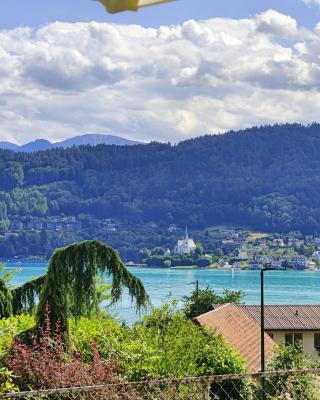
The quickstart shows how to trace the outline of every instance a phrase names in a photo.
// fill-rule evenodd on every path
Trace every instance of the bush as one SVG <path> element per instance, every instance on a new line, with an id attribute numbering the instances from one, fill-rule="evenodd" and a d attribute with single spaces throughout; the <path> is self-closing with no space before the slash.
<path id="1" fill-rule="evenodd" d="M 160 377 L 169 378 L 216 374 L 239 373 L 245 371 L 245 363 L 238 354 L 227 345 L 221 337 L 212 332 L 204 330 L 186 318 L 182 312 L 175 309 L 175 305 L 167 305 L 155 310 L 151 316 L 146 317 L 142 323 L 137 324 L 124 341 L 122 345 L 122 351 L 120 356 L 121 364 L 128 380 L 141 380 Z"/>
<path id="2" fill-rule="evenodd" d="M 211 265 L 211 260 L 207 258 L 201 258 L 197 260 L 196 263 L 197 266 L 202 268 L 207 267 Z"/>
<path id="3" fill-rule="evenodd" d="M 47 389 L 63 387 L 94 385 L 100 384 L 113 383 L 119 381 L 116 375 L 116 371 L 115 364 L 111 362 L 102 360 L 97 350 L 93 344 L 91 348 L 91 358 L 89 362 L 84 362 L 81 353 L 67 350 L 61 335 L 61 329 L 59 325 L 56 326 L 53 333 L 50 323 L 49 311 L 47 313 L 45 322 L 37 335 L 30 335 L 30 344 L 24 344 L 19 339 L 15 339 L 11 349 L 5 360 L 5 364 L 13 373 L 15 377 L 14 380 L 22 390 L 27 390 L 31 387 L 34 389 Z"/>
<path id="4" fill-rule="evenodd" d="M 1 399 L 1 395 L 8 393 L 16 392 L 20 389 L 13 383 L 13 377 L 14 379 L 13 373 L 7 369 L 3 367 L 0 367 L 0 397 Z"/>
<path id="5" fill-rule="evenodd" d="M 14 316 L 6 319 L 0 319 L 0 358 L 4 356 L 7 351 L 11 348 L 14 338 L 18 335 L 34 326 L 34 318 L 30 316 L 24 315 Z"/>
<path id="6" fill-rule="evenodd" d="M 295 376 L 288 376 L 272 377 L 266 383 L 266 393 L 272 398 L 285 398 L 286 393 L 290 393 L 290 399 L 295 400 L 315 400 L 319 398 L 316 392 L 317 385 L 315 376 L 311 375 L 297 375 Z M 302 346 L 281 346 L 276 356 L 269 365 L 268 369 L 274 371 L 297 370 L 311 368 L 311 360 L 306 359 L 303 353 Z"/>

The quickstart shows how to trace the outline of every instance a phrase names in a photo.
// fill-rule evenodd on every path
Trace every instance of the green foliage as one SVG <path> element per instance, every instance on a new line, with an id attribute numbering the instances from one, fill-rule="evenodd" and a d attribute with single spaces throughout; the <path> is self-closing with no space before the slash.
<path id="1" fill-rule="evenodd" d="M 23 332 L 33 327 L 34 325 L 34 319 L 32 316 L 24 315 L 17 316 L 12 316 L 8 318 L 0 319 L 0 360 L 5 353 L 9 350 L 12 344 L 14 338 Z"/>
<path id="2" fill-rule="evenodd" d="M 4 280 L 0 277 L 0 319 L 9 317 L 12 313 L 12 295 Z"/>
<path id="3" fill-rule="evenodd" d="M 14 377 L 11 371 L 10 371 L 6 368 L 0 366 L 0 396 L 9 393 L 18 392 L 19 388 L 14 384 Z"/>
<path id="4" fill-rule="evenodd" d="M 0 264 L 0 319 L 2 318 L 6 318 L 12 315 L 12 295 L 7 283 L 10 277 L 9 273 L 4 272 L 4 266 Z"/>
<path id="5" fill-rule="evenodd" d="M 205 289 L 201 289 L 197 292 L 195 289 L 190 296 L 184 296 L 183 299 L 184 304 L 183 311 L 187 318 L 191 319 L 196 317 L 213 309 L 214 305 L 229 303 L 235 303 L 239 304 L 243 299 L 244 295 L 242 291 L 234 291 L 227 289 L 224 290 L 223 295 L 219 295 L 215 293 L 209 286 Z"/>
<path id="6" fill-rule="evenodd" d="M 16 187 L 22 185 L 22 184 L 24 180 L 24 175 L 23 166 L 18 162 L 13 161 L 9 161 L 6 165 L 6 166 L 0 173 L 0 178 L 2 185 L 5 189 L 11 189 Z"/>
<path id="7" fill-rule="evenodd" d="M 304 233 L 314 233 L 318 228 L 320 221 L 320 161 L 317 156 L 320 150 L 319 124 L 306 127 L 296 124 L 270 127 L 253 128 L 242 132 L 208 136 L 182 142 L 174 146 L 156 143 L 140 146 L 102 146 L 59 149 L 31 154 L 0 151 L 0 208 L 0 227 L 6 229 L 10 220 L 52 215 L 75 215 L 82 218 L 85 232 L 78 232 L 70 243 L 92 237 L 98 238 L 121 250 L 124 257 L 136 260 L 131 254 L 136 247 L 169 245 L 167 226 L 173 223 L 183 226 L 187 223 L 190 228 L 204 229 L 212 225 L 229 223 L 249 226 L 262 231 L 281 232 L 298 230 Z M 27 235 L 24 240 L 5 239 L 6 246 L 1 246 L 1 254 L 7 257 L 15 253 L 31 254 L 35 251 L 41 253 L 42 248 L 37 239 L 36 246 L 32 235 Z M 122 223 L 122 228 L 118 235 L 113 235 L 104 230 L 99 222 L 103 218 L 113 218 Z M 146 226 L 152 220 L 166 232 L 161 235 L 150 232 Z M 50 249 L 59 246 L 50 243 Z"/>
<path id="8" fill-rule="evenodd" d="M 92 344 L 100 355 L 101 359 L 113 363 L 123 378 L 132 381 L 150 378 L 198 376 L 209 374 L 215 374 L 238 373 L 246 371 L 245 363 L 238 354 L 227 345 L 222 338 L 213 331 L 207 331 L 187 319 L 181 311 L 177 311 L 174 305 L 166 305 L 159 309 L 154 310 L 152 314 L 139 323 L 132 327 L 123 326 L 106 314 L 102 314 L 89 318 L 82 317 L 78 319 L 69 318 L 69 351 L 73 354 L 78 354 L 81 358 L 81 362 L 88 363 L 92 362 Z M 6 319 L 0 320 L 0 351 L 2 355 L 10 349 L 14 338 L 20 333 L 32 326 L 34 322 L 33 317 L 23 316 L 17 316 Z M 245 383 L 238 386 L 241 393 L 245 393 Z M 20 364 L 16 358 L 16 365 L 18 368 Z"/>
<path id="9" fill-rule="evenodd" d="M 6 284 L 4 279 L 0 279 L 0 318 L 6 318 L 13 314 L 20 314 L 24 312 L 32 312 L 39 298 L 36 315 L 36 322 L 39 329 L 47 319 L 46 309 L 50 309 L 50 321 L 53 332 L 58 325 L 64 334 L 68 334 L 68 319 L 71 315 L 77 319 L 83 316 L 91 316 L 98 313 L 100 303 L 109 298 L 113 304 L 121 298 L 123 287 L 127 288 L 132 300 L 136 302 L 136 306 L 138 310 L 149 303 L 149 299 L 141 281 L 130 273 L 123 264 L 117 252 L 111 248 L 97 241 L 85 241 L 57 250 L 50 260 L 47 274 L 36 279 L 30 281 L 21 286 L 10 291 Z M 102 277 L 105 274 L 111 278 L 112 285 L 102 285 Z M 110 294 L 105 293 L 111 289 Z"/>
<path id="10" fill-rule="evenodd" d="M 19 315 L 26 311 L 30 313 L 34 310 L 43 288 L 46 280 L 46 274 L 35 279 L 28 281 L 21 286 L 18 287 L 11 290 L 12 304 L 12 313 L 15 315 Z"/>
<path id="11" fill-rule="evenodd" d="M 222 338 L 213 332 L 205 331 L 186 318 L 182 312 L 169 305 L 165 305 L 161 308 L 155 310 L 151 316 L 145 317 L 144 321 L 138 324 L 124 336 L 120 358 L 123 367 L 126 372 L 126 377 L 131 380 L 136 380 L 159 377 L 176 377 L 197 376 L 209 374 L 219 374 L 245 371 L 245 364 L 238 354 L 226 345 Z"/>
<path id="12" fill-rule="evenodd" d="M 132 300 L 134 300 L 138 309 L 146 305 L 149 299 L 140 280 L 132 275 L 124 266 L 117 252 L 111 248 L 97 241 L 85 241 L 57 250 L 50 260 L 43 288 L 40 294 L 40 299 L 36 315 L 37 326 L 42 326 L 46 318 L 45 313 L 46 306 L 50 311 L 50 318 L 51 326 L 54 327 L 59 323 L 63 332 L 68 333 L 68 316 L 72 315 L 76 318 L 83 316 L 88 316 L 97 311 L 101 297 L 97 291 L 96 280 L 97 275 L 107 274 L 111 276 L 112 282 L 111 296 L 114 303 L 121 298 L 123 286 L 127 288 Z"/>
<path id="13" fill-rule="evenodd" d="M 279 394 L 285 394 L 286 392 L 290 392 L 292 400 L 314 400 L 318 399 L 319 394 L 316 393 L 317 386 L 315 376 L 311 375 L 299 375 L 293 376 L 271 377 L 266 383 L 266 392 L 270 398 L 280 398 Z M 312 368 L 311 361 L 306 358 L 303 353 L 302 346 L 281 346 L 268 367 L 269 370 L 274 371 L 296 370 Z"/>

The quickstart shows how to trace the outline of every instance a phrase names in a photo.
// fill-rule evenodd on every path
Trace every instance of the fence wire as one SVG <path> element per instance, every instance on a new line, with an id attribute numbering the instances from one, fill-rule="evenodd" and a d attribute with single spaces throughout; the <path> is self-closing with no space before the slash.
<path id="1" fill-rule="evenodd" d="M 13 393 L 4 395 L 3 399 L 20 399 L 33 400 L 37 399 L 60 400 L 184 400 L 316 400 L 320 399 L 320 369 L 314 369 L 250 374 L 244 374 L 213 376 L 179 379 L 167 379 L 138 382 L 127 382 L 98 386 L 66 388 Z"/>

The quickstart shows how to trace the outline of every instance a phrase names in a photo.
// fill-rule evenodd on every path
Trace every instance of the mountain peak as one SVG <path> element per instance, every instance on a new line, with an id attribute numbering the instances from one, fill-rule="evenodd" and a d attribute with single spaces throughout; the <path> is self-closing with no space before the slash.
<path id="1" fill-rule="evenodd" d="M 54 148 L 67 148 L 75 146 L 87 145 L 94 146 L 101 144 L 110 145 L 115 145 L 124 146 L 141 144 L 143 143 L 130 140 L 117 136 L 112 135 L 94 134 L 84 134 L 67 139 L 59 142 L 53 143 L 48 140 L 42 139 L 37 139 L 31 142 L 24 145 L 19 146 L 9 142 L 0 142 L 0 149 L 10 150 L 17 152 L 32 152 L 43 151 L 48 150 Z"/>

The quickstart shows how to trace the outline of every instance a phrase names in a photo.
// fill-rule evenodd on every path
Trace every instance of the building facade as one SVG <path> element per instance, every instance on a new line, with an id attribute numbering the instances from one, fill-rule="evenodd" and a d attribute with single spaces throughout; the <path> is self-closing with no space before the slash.
<path id="1" fill-rule="evenodd" d="M 196 249 L 196 245 L 193 239 L 189 238 L 188 231 L 186 227 L 185 238 L 182 240 L 178 240 L 177 244 L 175 247 L 175 253 L 178 254 L 192 254 L 194 253 Z"/>

